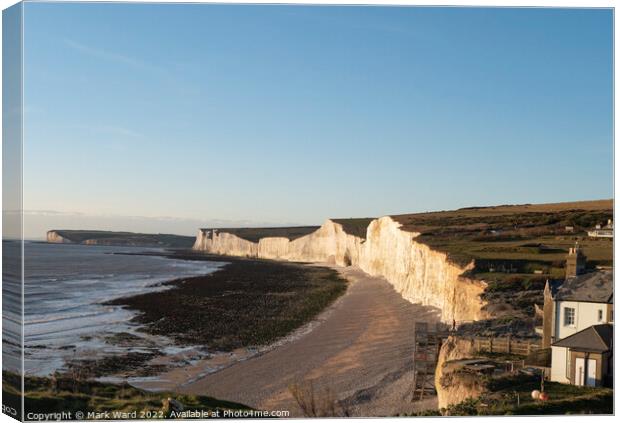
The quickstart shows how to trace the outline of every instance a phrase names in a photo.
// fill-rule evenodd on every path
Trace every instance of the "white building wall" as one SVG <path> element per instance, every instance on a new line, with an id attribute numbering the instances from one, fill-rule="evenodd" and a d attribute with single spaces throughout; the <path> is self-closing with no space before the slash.
<path id="1" fill-rule="evenodd" d="M 551 373 L 550 377 L 551 381 L 563 383 L 569 383 L 569 380 L 566 376 L 566 368 L 568 357 L 569 352 L 567 348 L 552 346 L 551 349 L 551 356 L 552 362 Z"/>
<path id="2" fill-rule="evenodd" d="M 601 303 L 593 303 L 569 301 L 557 301 L 555 304 L 555 310 L 553 342 L 556 342 L 571 335 L 596 324 L 608 323 L 608 311 L 609 304 Z M 570 326 L 564 325 L 564 318 L 565 308 L 571 308 L 575 309 L 575 324 Z M 602 320 L 598 319 L 600 310 L 602 313 Z"/>

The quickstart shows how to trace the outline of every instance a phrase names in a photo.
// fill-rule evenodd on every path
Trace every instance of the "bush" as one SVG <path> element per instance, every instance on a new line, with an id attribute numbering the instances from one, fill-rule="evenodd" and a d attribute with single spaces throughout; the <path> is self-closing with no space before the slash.
<path id="1" fill-rule="evenodd" d="M 547 278 L 543 276 L 535 276 L 523 281 L 522 285 L 524 290 L 543 290 L 545 286 Z"/>
<path id="2" fill-rule="evenodd" d="M 460 403 L 448 406 L 442 414 L 449 416 L 470 416 L 479 415 L 478 407 L 480 406 L 480 399 L 469 398 Z"/>

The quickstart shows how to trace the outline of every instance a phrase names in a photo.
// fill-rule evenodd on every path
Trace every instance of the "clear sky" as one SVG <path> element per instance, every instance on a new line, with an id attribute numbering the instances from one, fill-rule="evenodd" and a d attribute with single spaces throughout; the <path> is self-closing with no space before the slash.
<path id="1" fill-rule="evenodd" d="M 484 205 L 611 198 L 613 194 L 612 83 L 612 14 L 611 10 L 265 6 L 27 3 L 25 10 L 25 134 L 24 207 L 32 223 L 30 237 L 57 226 L 192 233 L 201 225 L 319 224 L 328 217 L 359 217 Z"/>

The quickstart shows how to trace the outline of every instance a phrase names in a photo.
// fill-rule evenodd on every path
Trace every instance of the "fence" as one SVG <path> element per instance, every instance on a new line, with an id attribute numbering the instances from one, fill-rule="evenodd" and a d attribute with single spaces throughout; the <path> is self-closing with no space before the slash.
<path id="1" fill-rule="evenodd" d="M 427 322 L 415 322 L 415 329 L 414 361 L 415 365 L 413 396 L 413 400 L 422 400 L 427 395 L 433 395 L 436 393 L 434 379 L 437 361 L 442 342 L 448 335 L 448 326 L 442 323 L 430 324 Z"/>
<path id="2" fill-rule="evenodd" d="M 475 337 L 471 339 L 473 343 L 474 350 L 482 352 L 514 354 L 516 355 L 527 356 L 532 352 L 541 348 L 541 344 L 539 341 L 523 340 L 516 340 L 509 337 L 488 338 L 482 337 Z"/>

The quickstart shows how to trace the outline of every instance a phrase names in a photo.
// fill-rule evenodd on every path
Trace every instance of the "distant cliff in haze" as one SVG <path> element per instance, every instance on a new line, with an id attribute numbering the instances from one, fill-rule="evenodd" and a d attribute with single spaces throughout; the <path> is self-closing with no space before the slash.
<path id="1" fill-rule="evenodd" d="M 66 243 L 90 245 L 129 246 L 156 247 L 179 248 L 191 248 L 195 240 L 195 237 L 166 234 L 149 234 L 126 232 L 103 231 L 91 230 L 51 230 L 47 232 L 47 242 L 52 243 Z"/>

